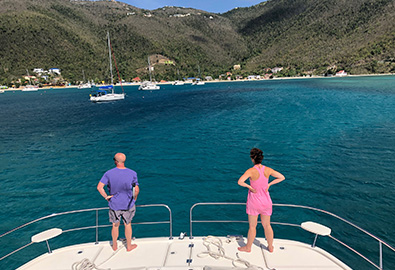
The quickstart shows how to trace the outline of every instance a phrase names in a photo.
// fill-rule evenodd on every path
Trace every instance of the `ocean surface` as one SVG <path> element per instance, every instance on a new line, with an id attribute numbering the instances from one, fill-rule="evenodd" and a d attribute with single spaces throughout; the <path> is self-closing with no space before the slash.
<path id="1" fill-rule="evenodd" d="M 95 105 L 89 101 L 89 90 L 69 89 L 41 90 L 37 92 L 7 92 L 0 95 L 0 174 L 2 206 L 0 213 L 0 234 L 39 217 L 66 211 L 108 206 L 95 188 L 104 172 L 114 166 L 112 158 L 116 152 L 124 152 L 127 157 L 126 166 L 137 171 L 141 190 L 137 204 L 166 204 L 172 209 L 173 235 L 189 231 L 189 208 L 197 202 L 246 202 L 247 190 L 236 185 L 238 179 L 251 165 L 249 150 L 256 146 L 264 151 L 264 164 L 284 174 L 287 180 L 270 188 L 273 203 L 304 205 L 326 210 L 350 221 L 395 247 L 395 76 L 370 77 L 322 78 L 219 83 L 208 83 L 203 86 L 162 86 L 160 91 L 138 91 L 136 86 L 123 86 L 128 97 L 123 101 Z M 350 227 L 324 215 L 303 210 L 275 207 L 271 221 L 299 224 L 304 221 L 311 220 L 332 227 L 332 235 L 356 249 L 375 263 L 379 262 L 379 244 Z M 95 216 L 86 217 L 79 216 L 68 219 L 65 224 L 59 220 L 35 225 L 15 235 L 0 238 L 1 256 L 29 242 L 31 235 L 51 227 L 66 229 L 79 222 L 81 227 L 95 225 Z M 320 237 L 316 243 L 332 252 L 355 269 L 374 269 L 364 262 L 331 239 Z M 223 224 L 194 224 L 194 235 L 221 234 L 247 234 L 247 223 Z M 241 220 L 247 220 L 244 206 L 196 209 L 196 214 L 203 218 Z M 1 269 L 14 269 L 32 256 L 46 252 L 45 242 L 31 246 L 0 262 Z M 168 225 L 137 225 L 132 228 L 134 237 L 165 236 L 169 234 Z M 296 239 L 312 244 L 313 236 L 298 229 L 274 225 L 275 237 Z M 134 222 L 168 219 L 168 211 L 139 208 Z M 384 269 L 395 269 L 394 253 L 384 247 Z M 77 241 L 95 242 L 95 230 L 86 230 L 76 234 Z M 110 240 L 110 228 L 102 228 L 99 234 L 100 240 Z M 69 243 L 64 239 L 50 241 L 52 249 Z M 101 211 L 100 216 L 101 224 L 107 224 L 107 211 Z M 263 238 L 263 230 L 259 225 L 258 236 Z"/>

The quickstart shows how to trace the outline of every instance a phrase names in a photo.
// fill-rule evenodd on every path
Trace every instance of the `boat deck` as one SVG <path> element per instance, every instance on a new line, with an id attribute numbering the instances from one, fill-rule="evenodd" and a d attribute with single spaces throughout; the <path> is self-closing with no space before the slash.
<path id="1" fill-rule="evenodd" d="M 290 239 L 274 239 L 274 252 L 270 253 L 266 248 L 267 244 L 265 238 L 256 238 L 252 247 L 252 251 L 248 253 L 238 251 L 238 247 L 245 245 L 247 239 L 240 236 L 214 237 L 210 236 L 203 237 L 193 235 L 193 225 L 199 223 L 244 223 L 248 221 L 221 219 L 209 220 L 200 218 L 192 211 L 197 207 L 203 208 L 224 206 L 229 207 L 244 205 L 246 203 L 226 202 L 215 202 L 213 203 L 196 203 L 190 209 L 190 226 L 189 235 L 195 237 L 173 237 L 171 209 L 165 204 L 136 205 L 140 208 L 163 209 L 168 210 L 169 215 L 168 220 L 162 219 L 155 221 L 134 222 L 132 226 L 169 224 L 169 233 L 167 237 L 144 238 L 132 239 L 137 248 L 127 253 L 123 241 L 118 241 L 118 250 L 113 252 L 110 241 L 99 241 L 99 229 L 110 229 L 110 224 L 105 225 L 99 222 L 99 212 L 108 212 L 108 207 L 76 210 L 48 215 L 29 222 L 0 235 L 0 239 L 5 239 L 19 233 L 21 229 L 30 229 L 32 233 L 37 231 L 38 225 L 54 218 L 61 218 L 66 222 L 60 222 L 66 229 L 54 228 L 37 233 L 31 237 L 31 241 L 18 248 L 3 255 L 0 259 L 2 261 L 14 254 L 32 245 L 42 245 L 47 244 L 48 252 L 22 265 L 17 269 L 62 270 L 68 269 L 79 270 L 98 269 L 129 270 L 225 270 L 258 269 L 262 270 L 339 269 L 352 269 L 344 263 L 349 260 L 344 256 L 338 259 L 315 244 L 318 237 L 327 237 L 335 242 L 340 247 L 346 248 L 354 254 L 377 269 L 383 269 L 383 248 L 390 252 L 395 252 L 395 248 L 382 240 L 350 222 L 327 211 L 307 206 L 279 204 L 275 207 L 300 208 L 322 213 L 332 217 L 357 230 L 368 236 L 379 244 L 379 260 L 378 264 L 352 248 L 346 243 L 332 235 L 332 229 L 322 224 L 311 221 L 306 221 L 300 224 L 271 221 L 273 224 L 305 230 L 315 235 L 312 245 L 301 242 Z M 84 230 L 96 230 L 94 242 L 69 246 L 59 238 L 57 243 L 64 247 L 52 251 L 48 241 L 62 234 L 67 240 L 69 233 L 80 232 Z M 67 229 L 67 217 L 72 217 L 76 214 L 86 214 L 94 212 L 96 219 L 95 225 L 85 226 L 88 220 L 79 216 L 78 220 L 83 224 L 80 228 L 77 224 Z M 221 235 L 227 235 L 224 228 Z M 166 234 L 166 230 L 161 231 L 162 235 Z"/>
<path id="2" fill-rule="evenodd" d="M 85 268 L 92 269 L 132 270 L 147 269 L 152 270 L 157 269 L 198 270 L 265 269 L 287 270 L 296 269 L 351 269 L 333 256 L 321 249 L 304 243 L 288 240 L 274 239 L 275 250 L 271 254 L 266 248 L 266 241 L 260 237 L 255 240 L 251 253 L 239 252 L 237 247 L 245 245 L 246 238 L 226 237 L 199 237 L 179 239 L 179 238 L 172 239 L 162 237 L 158 238 L 149 238 L 135 239 L 132 243 L 137 244 L 137 248 L 127 253 L 123 242 L 119 241 L 117 251 L 113 251 L 109 242 L 89 243 L 62 248 L 43 255 L 31 261 L 18 269 L 38 269 L 43 270 L 84 269 L 82 264 L 86 258 L 97 268 Z"/>

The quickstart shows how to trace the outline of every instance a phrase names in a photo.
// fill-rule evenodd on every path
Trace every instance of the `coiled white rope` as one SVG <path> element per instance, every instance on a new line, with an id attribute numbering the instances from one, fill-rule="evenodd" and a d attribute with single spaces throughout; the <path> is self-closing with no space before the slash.
<path id="1" fill-rule="evenodd" d="M 78 262 L 73 263 L 72 268 L 72 270 L 95 270 L 93 269 L 100 270 L 110 270 L 108 269 L 103 269 L 99 268 L 92 262 L 88 259 L 86 258 Z"/>
<path id="2" fill-rule="evenodd" d="M 232 258 L 226 255 L 223 246 L 221 239 L 217 237 L 212 236 L 208 236 L 203 240 L 203 244 L 207 249 L 207 251 L 204 251 L 196 255 L 200 258 L 208 256 L 210 256 L 217 260 L 221 258 L 223 258 L 231 260 L 234 267 L 237 267 L 236 263 L 242 264 L 243 265 L 247 268 L 252 269 L 262 269 L 262 268 L 251 264 L 251 263 L 246 260 L 243 259 L 238 256 L 238 253 L 236 253 L 237 258 Z M 216 249 L 216 251 L 211 250 L 211 246 L 214 246 Z"/>
<path id="3" fill-rule="evenodd" d="M 91 262 L 89 259 L 85 258 L 83 260 L 73 263 L 72 268 L 72 270 L 95 270 L 93 269 L 100 270 L 111 270 L 111 268 L 100 268 L 93 263 L 95 262 Z M 122 246 L 115 251 L 111 256 L 101 263 L 100 264 L 99 266 L 103 264 L 109 260 L 118 253 L 121 249 L 125 247 L 123 244 Z M 127 243 L 123 241 L 124 245 L 125 244 Z M 92 260 L 95 261 L 95 260 L 96 259 Z"/>

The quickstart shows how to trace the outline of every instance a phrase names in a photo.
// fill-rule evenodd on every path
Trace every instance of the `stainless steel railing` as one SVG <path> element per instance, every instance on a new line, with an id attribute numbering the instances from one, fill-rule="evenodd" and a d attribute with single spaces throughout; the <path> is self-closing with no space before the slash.
<path id="1" fill-rule="evenodd" d="M 94 226 L 79 227 L 65 230 L 61 233 L 66 233 L 68 232 L 85 230 L 90 229 L 96 229 L 96 237 L 95 241 L 97 244 L 99 240 L 98 235 L 99 228 L 109 227 L 113 225 L 99 225 L 99 211 L 106 210 L 110 209 L 107 207 L 103 208 L 95 208 L 78 210 L 59 213 L 56 213 L 39 218 L 17 227 L 7 232 L 0 235 L 0 239 L 7 235 L 11 234 L 23 228 L 41 221 L 49 219 L 60 216 L 86 212 L 91 212 L 96 211 L 96 221 Z M 137 208 L 163 207 L 169 211 L 169 220 L 162 221 L 142 222 L 132 222 L 132 225 L 141 225 L 164 224 L 169 224 L 169 239 L 173 239 L 172 230 L 172 214 L 171 210 L 168 205 L 162 204 L 151 204 L 147 205 L 136 205 Z M 33 244 L 33 242 L 30 242 L 11 252 L 1 257 L 0 261 L 25 248 Z"/>
<path id="2" fill-rule="evenodd" d="M 361 232 L 367 235 L 378 242 L 379 246 L 379 264 L 376 264 L 366 257 L 359 252 L 352 248 L 348 245 L 336 238 L 329 234 L 328 237 L 334 240 L 338 243 L 342 245 L 368 262 L 376 268 L 382 270 L 383 268 L 383 245 L 387 247 L 390 250 L 395 253 L 395 248 L 389 245 L 389 244 L 351 222 L 332 213 L 324 210 L 307 206 L 287 204 L 273 204 L 273 206 L 278 207 L 286 207 L 307 209 L 313 211 L 320 212 L 333 217 L 355 228 Z M 246 203 L 222 202 L 210 202 L 208 203 L 197 203 L 193 205 L 190 209 L 190 238 L 193 238 L 193 223 L 248 223 L 248 221 L 242 220 L 199 220 L 193 219 L 193 211 L 195 207 L 199 206 L 232 205 L 246 205 Z M 301 224 L 285 223 L 275 222 L 271 222 L 271 224 L 288 226 L 301 227 Z"/>
<path id="3" fill-rule="evenodd" d="M 353 252 L 368 262 L 377 269 L 383 269 L 383 246 L 388 248 L 390 251 L 395 252 L 395 248 L 391 246 L 387 243 L 370 233 L 356 225 L 330 212 L 316 208 L 307 206 L 286 204 L 272 204 L 276 207 L 283 207 L 298 208 L 310 210 L 317 212 L 320 212 L 333 217 L 355 228 L 379 243 L 379 263 L 378 265 L 374 263 L 359 252 L 352 248 L 348 245 L 329 234 L 329 238 L 335 241 Z M 97 208 L 78 210 L 52 214 L 47 216 L 42 217 L 29 222 L 0 235 L 0 239 L 21 229 L 30 225 L 35 224 L 40 221 L 49 219 L 60 216 L 65 215 L 87 212 L 96 212 L 96 222 L 94 226 L 79 227 L 66 230 L 62 233 L 92 229 L 96 229 L 96 244 L 99 240 L 98 235 L 99 228 L 108 227 L 113 225 L 99 225 L 99 211 L 108 210 L 108 206 L 104 208 Z M 216 202 L 212 203 L 195 203 L 190 209 L 190 237 L 193 238 L 193 223 L 249 223 L 245 220 L 203 220 L 193 219 L 193 210 L 198 206 L 209 206 L 224 205 L 228 206 L 233 205 L 245 205 L 245 203 L 223 202 Z M 169 212 L 169 220 L 161 221 L 131 223 L 134 225 L 169 224 L 169 238 L 173 239 L 172 224 L 172 213 L 170 208 L 164 204 L 151 204 L 149 205 L 137 205 L 136 207 L 146 208 L 149 207 L 165 207 Z M 11 252 L 1 257 L 0 261 L 25 248 L 33 244 L 33 242 L 30 242 Z M 288 226 L 301 227 L 301 225 L 299 224 L 276 222 L 271 222 L 271 224 Z"/>

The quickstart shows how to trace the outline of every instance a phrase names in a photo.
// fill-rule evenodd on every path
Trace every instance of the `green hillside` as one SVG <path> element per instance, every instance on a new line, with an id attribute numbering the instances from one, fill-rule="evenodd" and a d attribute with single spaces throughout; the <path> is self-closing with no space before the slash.
<path id="1" fill-rule="evenodd" d="M 249 8 L 235 9 L 224 14 L 214 14 L 198 10 L 173 7 L 167 7 L 151 11 L 139 9 L 121 2 L 99 1 L 42 0 L 2 0 L 0 8 L 0 84 L 25 74 L 35 68 L 60 68 L 65 79 L 72 81 L 82 80 L 82 69 L 88 79 L 107 80 L 109 76 L 106 34 L 109 30 L 119 70 L 123 79 L 128 80 L 137 76 L 147 78 L 147 57 L 158 54 L 172 61 L 173 65 L 163 65 L 154 63 L 156 79 L 175 79 L 178 69 L 181 76 L 196 76 L 199 65 L 203 76 L 208 75 L 215 77 L 232 69 L 235 64 L 242 64 L 241 74 L 262 73 L 264 68 L 284 66 L 291 75 L 307 72 L 321 74 L 331 67 L 342 68 L 354 74 L 369 73 L 394 72 L 395 38 L 395 0 L 271 0 Z"/>
<path id="2" fill-rule="evenodd" d="M 304 71 L 324 72 L 329 66 L 336 66 L 355 74 L 366 73 L 394 72 L 395 40 L 395 0 L 351 0 L 347 1 L 339 0 L 272 0 L 250 8 L 233 10 L 223 15 L 233 21 L 239 33 L 243 35 L 249 45 L 251 55 L 247 63 L 248 69 L 254 70 L 267 66 L 282 66 Z"/>

